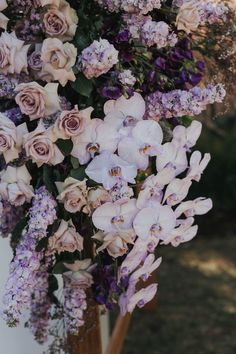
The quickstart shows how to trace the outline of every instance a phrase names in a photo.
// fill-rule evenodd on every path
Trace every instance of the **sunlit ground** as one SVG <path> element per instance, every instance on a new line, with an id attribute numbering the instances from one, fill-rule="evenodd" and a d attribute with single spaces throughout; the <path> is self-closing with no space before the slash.
<path id="1" fill-rule="evenodd" d="M 163 262 L 158 271 L 158 277 L 159 287 L 157 308 L 155 312 L 138 311 L 134 314 L 131 325 L 122 354 L 236 354 L 236 237 L 223 235 L 209 238 L 199 237 L 195 241 L 176 249 L 170 248 L 161 248 L 161 255 L 163 255 Z"/>

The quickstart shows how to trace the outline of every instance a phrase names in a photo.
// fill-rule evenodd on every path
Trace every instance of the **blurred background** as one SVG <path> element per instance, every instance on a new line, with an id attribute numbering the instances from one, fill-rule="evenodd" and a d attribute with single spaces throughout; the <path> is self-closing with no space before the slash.
<path id="1" fill-rule="evenodd" d="M 201 181 L 193 186 L 191 197 L 204 196 L 213 198 L 214 208 L 210 213 L 197 220 L 200 226 L 197 238 L 176 248 L 168 247 L 159 247 L 158 254 L 163 256 L 163 262 L 157 273 L 159 286 L 156 309 L 152 312 L 143 310 L 137 310 L 132 317 L 131 326 L 126 339 L 123 354 L 236 354 L 236 205 L 236 111 L 232 110 L 223 115 L 218 113 L 218 108 L 214 107 L 202 117 L 203 127 L 203 132 L 197 147 L 203 152 L 211 152 L 212 160 L 203 175 Z"/>

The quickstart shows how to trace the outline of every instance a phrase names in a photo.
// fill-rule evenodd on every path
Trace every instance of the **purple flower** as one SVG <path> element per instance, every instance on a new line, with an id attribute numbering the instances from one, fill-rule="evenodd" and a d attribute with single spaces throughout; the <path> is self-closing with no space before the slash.
<path id="1" fill-rule="evenodd" d="M 36 191 L 32 206 L 29 211 L 29 220 L 27 230 L 23 235 L 17 247 L 15 256 L 10 266 L 10 273 L 5 288 L 5 293 L 3 298 L 4 308 L 2 315 L 4 319 L 9 325 L 13 326 L 18 325 L 22 311 L 30 307 L 32 294 L 38 282 L 38 272 L 41 266 L 41 262 L 44 256 L 44 252 L 37 252 L 36 248 L 38 241 L 47 236 L 47 227 L 52 224 L 56 218 L 56 213 L 55 208 L 57 204 L 54 199 L 44 186 Z"/>
<path id="2" fill-rule="evenodd" d="M 118 87 L 110 86 L 106 86 L 102 89 L 101 94 L 102 96 L 106 98 L 113 99 L 119 99 L 117 98 L 121 97 L 122 93 L 120 88 Z"/>

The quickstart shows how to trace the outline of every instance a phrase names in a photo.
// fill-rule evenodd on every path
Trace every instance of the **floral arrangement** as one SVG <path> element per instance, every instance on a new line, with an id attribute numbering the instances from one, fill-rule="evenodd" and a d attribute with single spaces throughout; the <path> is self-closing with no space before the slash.
<path id="1" fill-rule="evenodd" d="M 27 323 L 39 343 L 44 343 L 53 331 L 50 322 L 62 319 L 66 333 L 77 334 L 83 325 L 88 290 L 97 303 L 110 310 L 118 305 L 122 314 L 133 311 L 136 306 L 142 307 L 154 297 L 157 291 L 157 284 L 144 286 L 151 273 L 159 267 L 162 258 L 156 256 L 159 247 L 167 245 L 177 246 L 194 238 L 197 233 L 194 216 L 207 213 L 212 207 L 212 200 L 201 197 L 193 200 L 187 198 L 191 185 L 199 180 L 211 157 L 193 149 L 201 133 L 202 124 L 193 118 L 206 110 L 208 105 L 224 101 L 225 88 L 220 82 L 205 81 L 205 64 L 198 54 L 200 50 L 195 35 L 208 26 L 224 26 L 231 9 L 224 3 L 212 1 L 162 0 L 10 0 L 0 0 L 0 94 L 1 98 L 0 129 L 0 229 L 2 237 L 9 237 L 14 254 L 10 267 L 1 314 L 9 326 L 17 326 L 25 310 L 30 310 L 30 317 Z M 49 350 L 54 353 L 60 352 L 61 341 L 56 337 Z M 62 283 L 62 298 L 57 296 L 58 278 Z"/>

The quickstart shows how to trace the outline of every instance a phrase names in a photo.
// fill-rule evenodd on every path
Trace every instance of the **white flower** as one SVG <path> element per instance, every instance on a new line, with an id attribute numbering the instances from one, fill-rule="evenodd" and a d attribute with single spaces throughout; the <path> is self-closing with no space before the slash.
<path id="1" fill-rule="evenodd" d="M 150 120 L 145 120 L 137 123 L 135 127 L 132 129 L 131 136 L 123 138 L 120 142 L 118 146 L 118 153 L 120 157 L 132 164 L 136 165 L 138 169 L 145 170 L 148 166 L 149 160 L 149 156 L 154 156 L 158 155 L 161 151 L 161 144 L 163 137 L 162 129 L 158 123 L 154 121 Z"/>
<path id="2" fill-rule="evenodd" d="M 202 124 L 198 121 L 192 121 L 191 125 L 188 128 L 184 128 L 186 127 L 180 125 L 174 128 L 173 133 L 173 140 L 171 140 L 179 146 L 186 148 L 186 150 L 188 150 L 193 147 L 196 143 L 201 133 L 202 128 Z"/>
<path id="3" fill-rule="evenodd" d="M 141 278 L 144 280 L 142 281 L 146 281 L 149 277 L 160 265 L 162 261 L 162 259 L 160 256 L 156 261 L 155 259 L 155 255 L 153 254 L 149 254 L 145 260 L 142 266 L 135 271 L 130 277 L 130 282 L 139 280 Z"/>
<path id="4" fill-rule="evenodd" d="M 122 180 L 131 183 L 135 183 L 135 178 L 137 174 L 137 167 L 125 161 L 116 155 L 106 151 L 101 154 L 101 155 L 97 156 L 92 160 L 88 166 L 85 171 L 87 176 L 98 183 L 102 183 L 105 189 L 109 189 L 113 187 L 116 183 Z"/>
<path id="5" fill-rule="evenodd" d="M 152 208 L 148 207 L 141 210 L 137 215 L 133 223 L 134 228 L 136 233 L 140 238 L 144 240 L 148 240 L 152 236 L 159 240 L 162 240 L 166 238 L 174 228 L 176 224 L 176 218 L 174 213 L 170 206 L 167 205 L 163 206 L 159 204 Z"/>
<path id="6" fill-rule="evenodd" d="M 105 115 L 104 121 L 112 125 L 124 135 L 128 135 L 131 129 L 135 126 L 138 121 L 142 120 L 145 113 L 145 102 L 141 95 L 135 92 L 131 98 L 127 99 L 123 96 L 116 100 L 110 100 L 106 102 L 104 106 L 104 111 Z"/>
<path id="7" fill-rule="evenodd" d="M 173 142 L 170 142 L 163 145 L 161 153 L 157 156 L 156 163 L 156 165 L 157 171 L 161 171 L 164 168 L 168 166 L 173 167 L 175 170 L 175 174 L 176 176 L 185 171 L 188 165 L 188 163 L 186 153 L 186 149 L 180 147 Z"/>
<path id="8" fill-rule="evenodd" d="M 27 166 L 16 167 L 8 166 L 6 170 L 1 173 L 0 191 L 0 195 L 3 200 L 8 200 L 12 205 L 17 206 L 23 205 L 26 202 L 30 202 L 34 195 L 32 186 L 30 185 L 31 177 L 26 167 Z"/>
<path id="9" fill-rule="evenodd" d="M 189 178 L 185 177 L 187 178 L 181 179 L 175 179 L 167 186 L 163 201 L 164 202 L 166 201 L 168 205 L 173 206 L 180 203 L 187 195 L 192 182 Z"/>
<path id="10" fill-rule="evenodd" d="M 195 215 L 202 215 L 207 213 L 212 207 L 212 201 L 209 197 L 208 199 L 200 197 L 192 201 L 187 201 L 180 204 L 175 210 L 175 214 L 177 218 L 181 215 L 183 214 L 187 217 L 191 217 Z"/>
<path id="11" fill-rule="evenodd" d="M 196 236 L 198 229 L 198 225 L 192 226 L 194 219 L 192 218 L 188 218 L 182 222 L 179 227 L 175 229 L 170 233 L 169 237 L 162 242 L 163 244 L 167 244 L 171 243 L 171 245 L 175 247 L 179 246 L 179 244 L 190 241 L 191 240 Z"/>
<path id="12" fill-rule="evenodd" d="M 71 155 L 79 159 L 80 164 L 86 164 L 96 153 L 100 153 L 104 151 L 108 151 L 112 153 L 117 149 L 118 139 L 119 141 L 119 135 L 114 127 L 106 123 L 100 119 L 92 119 L 86 126 L 83 132 L 79 136 L 72 138 L 73 144 L 73 149 Z"/>
<path id="13" fill-rule="evenodd" d="M 203 172 L 207 166 L 211 158 L 210 154 L 208 153 L 204 154 L 204 156 L 202 159 L 202 155 L 200 151 L 194 151 L 190 159 L 190 167 L 188 172 L 187 177 L 198 182 L 200 179 Z"/>
<path id="14" fill-rule="evenodd" d="M 124 230 L 131 229 L 135 215 L 137 214 L 138 210 L 136 206 L 136 199 L 131 199 L 122 203 L 117 202 L 113 203 L 109 202 L 102 205 L 95 210 L 92 216 L 92 220 L 95 227 L 106 232 L 116 232 L 119 230 Z"/>
<path id="15" fill-rule="evenodd" d="M 162 170 L 156 175 L 152 175 L 147 178 L 144 182 L 141 190 L 139 193 L 137 200 L 137 207 L 141 209 L 145 207 L 150 206 L 150 207 L 155 206 L 156 203 L 160 203 L 163 197 L 163 191 L 164 186 L 168 184 L 174 179 L 175 175 L 175 170 L 171 167 L 167 167 Z"/>

